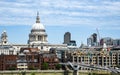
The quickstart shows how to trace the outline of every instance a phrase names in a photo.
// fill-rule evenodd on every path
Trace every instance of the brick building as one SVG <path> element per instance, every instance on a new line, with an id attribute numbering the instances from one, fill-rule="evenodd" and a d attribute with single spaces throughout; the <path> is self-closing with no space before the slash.
<path id="1" fill-rule="evenodd" d="M 57 58 L 56 54 L 50 53 L 40 53 L 40 50 L 37 48 L 21 48 L 20 53 L 19 53 L 16 55 L 3 55 L 5 54 L 0 55 L 0 70 L 18 70 L 16 69 L 23 70 L 29 70 L 27 69 L 31 70 L 40 69 L 40 70 L 44 68 L 43 64 L 46 63 L 48 64 L 48 69 L 56 69 L 56 64 L 60 63 L 59 62 L 58 58 Z"/>
<path id="2" fill-rule="evenodd" d="M 17 55 L 0 55 L 0 70 L 15 70 L 17 65 L 16 61 L 17 57 Z"/>
<path id="3" fill-rule="evenodd" d="M 57 57 L 57 55 L 52 53 L 53 54 L 49 53 L 42 53 L 44 54 L 40 54 L 40 61 L 42 62 L 41 65 L 41 69 L 44 69 L 44 63 L 47 63 L 48 65 L 48 69 L 56 70 L 54 69 L 56 69 L 56 65 L 60 62 L 59 61 Z"/>
<path id="4" fill-rule="evenodd" d="M 39 49 L 37 48 L 21 48 L 19 55 L 18 53 L 17 65 L 17 69 L 32 69 L 30 70 L 35 69 L 40 69 L 41 68 L 40 64 L 41 66 L 41 62 L 39 60 Z"/>
<path id="5" fill-rule="evenodd" d="M 37 48 L 21 48 L 20 53 L 18 56 L 18 61 L 19 59 L 18 65 L 18 69 L 43 69 L 44 68 L 43 64 L 46 63 L 48 64 L 48 69 L 56 69 L 56 64 L 60 63 L 59 62 L 59 61 L 56 54 L 50 53 L 42 53 L 38 52 L 41 51 Z"/>

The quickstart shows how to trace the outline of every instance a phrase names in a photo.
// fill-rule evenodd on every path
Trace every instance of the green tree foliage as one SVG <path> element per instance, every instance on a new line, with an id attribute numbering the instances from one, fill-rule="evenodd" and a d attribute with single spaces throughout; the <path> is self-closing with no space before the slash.
<path id="1" fill-rule="evenodd" d="M 26 72 L 24 71 L 25 72 L 21 72 L 22 75 L 26 75 Z"/>
<path id="2" fill-rule="evenodd" d="M 32 72 L 31 75 L 35 75 L 35 72 Z"/>
<path id="3" fill-rule="evenodd" d="M 56 64 L 56 69 L 58 70 L 63 66 L 61 64 Z"/>
<path id="4" fill-rule="evenodd" d="M 48 70 L 49 65 L 47 64 L 49 63 L 44 62 L 42 65 L 42 69 L 44 70 Z"/>
<path id="5" fill-rule="evenodd" d="M 16 68 L 14 67 L 10 67 L 9 70 L 16 70 Z"/>
<path id="6" fill-rule="evenodd" d="M 36 68 L 32 66 L 29 66 L 29 70 L 36 70 Z"/>
<path id="7" fill-rule="evenodd" d="M 120 68 L 120 65 L 117 65 L 118 68 Z"/>

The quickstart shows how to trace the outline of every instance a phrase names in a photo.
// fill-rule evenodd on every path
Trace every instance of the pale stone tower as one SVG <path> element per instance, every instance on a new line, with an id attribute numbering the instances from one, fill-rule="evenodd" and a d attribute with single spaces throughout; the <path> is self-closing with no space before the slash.
<path id="1" fill-rule="evenodd" d="M 40 22 L 39 13 L 37 12 L 36 22 L 37 23 L 33 24 L 31 31 L 31 34 L 30 32 L 29 36 L 28 44 L 36 44 L 43 43 L 47 43 L 47 33 L 46 33 L 44 25 L 41 23 Z"/>
<path id="2" fill-rule="evenodd" d="M 8 44 L 8 37 L 6 31 L 4 30 L 1 35 L 1 44 L 4 45 Z"/>

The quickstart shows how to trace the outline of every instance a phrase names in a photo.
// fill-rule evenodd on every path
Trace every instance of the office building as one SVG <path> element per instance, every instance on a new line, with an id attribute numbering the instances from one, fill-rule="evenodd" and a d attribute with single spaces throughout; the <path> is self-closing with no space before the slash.
<path id="1" fill-rule="evenodd" d="M 90 46 L 98 46 L 97 35 L 98 34 L 94 33 L 88 38 L 87 39 L 87 45 Z"/>
<path id="2" fill-rule="evenodd" d="M 107 46 L 112 46 L 113 44 L 113 39 L 110 37 L 104 37 L 106 38 L 102 38 L 100 41 L 100 45 L 102 46 L 105 42 Z"/>
<path id="3" fill-rule="evenodd" d="M 70 32 L 66 32 L 64 35 L 64 44 L 69 44 L 71 39 L 71 33 Z"/>
<path id="4" fill-rule="evenodd" d="M 114 39 L 113 42 L 113 46 L 120 46 L 120 39 Z"/>

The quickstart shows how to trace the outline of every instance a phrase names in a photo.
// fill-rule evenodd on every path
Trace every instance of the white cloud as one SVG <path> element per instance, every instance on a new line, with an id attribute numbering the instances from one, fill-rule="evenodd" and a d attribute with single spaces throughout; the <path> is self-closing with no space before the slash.
<path id="1" fill-rule="evenodd" d="M 0 21 L 0 25 L 30 25 L 30 22 L 32 25 L 35 20 L 37 10 L 38 11 L 40 12 L 41 21 L 47 25 L 82 25 L 97 26 L 95 25 L 102 26 L 113 25 L 116 23 L 120 23 L 120 21 L 117 19 L 120 19 L 120 18 L 115 19 L 111 17 L 116 17 L 120 16 L 120 1 L 116 0 L 117 1 L 105 0 L 90 0 L 92 1 L 86 0 L 51 0 L 53 1 L 49 0 L 18 0 L 9 2 L 4 0 L 1 0 L 0 3 L 0 12 L 1 16 Z M 101 20 L 102 17 L 102 22 Z M 14 21 L 15 20 L 17 21 Z"/>

